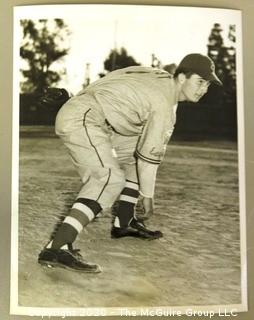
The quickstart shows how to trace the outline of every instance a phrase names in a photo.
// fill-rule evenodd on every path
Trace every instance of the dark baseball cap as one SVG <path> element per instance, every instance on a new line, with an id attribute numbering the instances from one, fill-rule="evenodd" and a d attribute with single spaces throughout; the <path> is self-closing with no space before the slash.
<path id="1" fill-rule="evenodd" d="M 222 83 L 215 73 L 215 65 L 211 58 L 207 56 L 196 53 L 191 53 L 193 54 L 186 55 L 179 64 L 177 69 L 180 69 L 185 71 L 189 71 L 199 75 L 199 76 L 208 81 L 214 82 L 218 85 L 222 86 Z"/>

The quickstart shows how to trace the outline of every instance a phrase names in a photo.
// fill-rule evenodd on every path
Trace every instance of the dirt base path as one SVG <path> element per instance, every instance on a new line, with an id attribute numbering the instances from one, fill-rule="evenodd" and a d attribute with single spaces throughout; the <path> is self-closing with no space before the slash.
<path id="1" fill-rule="evenodd" d="M 187 306 L 241 303 L 240 278 L 239 221 L 237 154 L 233 149 L 189 147 L 169 145 L 165 160 L 159 169 L 155 205 L 155 214 L 149 221 L 149 227 L 161 230 L 164 234 L 163 238 L 153 241 L 148 241 L 133 239 L 110 239 L 111 218 L 109 211 L 89 225 L 76 241 L 76 245 L 88 261 L 96 262 L 102 266 L 104 272 L 98 275 L 76 273 L 60 269 L 46 269 L 37 264 L 38 254 L 47 240 L 59 215 L 66 214 L 76 196 L 80 186 L 80 182 L 67 155 L 66 151 L 58 139 L 46 138 L 26 138 L 20 140 L 20 188 L 19 211 L 19 305 L 34 307 L 122 307 Z"/>

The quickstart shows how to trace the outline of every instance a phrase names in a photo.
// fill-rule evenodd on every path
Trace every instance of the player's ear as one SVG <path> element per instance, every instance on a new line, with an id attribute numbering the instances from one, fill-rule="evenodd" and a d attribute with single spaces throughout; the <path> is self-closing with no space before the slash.
<path id="1" fill-rule="evenodd" d="M 181 84 L 183 84 L 186 80 L 186 75 L 184 73 L 180 73 L 177 77 L 178 78 L 178 82 Z"/>

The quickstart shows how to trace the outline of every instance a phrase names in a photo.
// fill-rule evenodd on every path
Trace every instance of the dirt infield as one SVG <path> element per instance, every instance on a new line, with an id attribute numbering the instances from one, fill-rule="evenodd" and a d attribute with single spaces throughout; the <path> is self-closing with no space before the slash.
<path id="1" fill-rule="evenodd" d="M 227 149 L 211 147 L 207 144 L 177 145 L 173 144 L 169 145 L 165 160 L 159 169 L 156 189 L 155 212 L 148 225 L 160 230 L 164 233 L 164 237 L 154 241 L 145 241 L 134 239 L 115 240 L 110 238 L 111 215 L 106 212 L 87 227 L 77 240 L 76 245 L 87 259 L 100 264 L 104 272 L 98 275 L 80 274 L 59 269 L 45 269 L 37 264 L 37 257 L 42 247 L 46 242 L 59 215 L 66 214 L 80 187 L 80 182 L 64 147 L 58 139 L 43 137 L 22 137 L 20 143 L 20 166 L 19 225 L 19 305 L 36 307 L 126 307 L 212 305 L 221 304 L 241 304 L 240 269 L 239 225 L 238 180 L 237 153 L 233 144 Z"/>

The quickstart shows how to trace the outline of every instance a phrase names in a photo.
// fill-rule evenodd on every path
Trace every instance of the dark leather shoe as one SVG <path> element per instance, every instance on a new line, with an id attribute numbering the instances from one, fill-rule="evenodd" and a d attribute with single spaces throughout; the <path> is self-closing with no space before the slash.
<path id="1" fill-rule="evenodd" d="M 44 266 L 51 268 L 55 267 L 59 267 L 72 270 L 72 271 L 90 273 L 97 273 L 101 272 L 100 266 L 96 264 L 92 264 L 84 261 L 78 249 L 74 250 L 53 249 L 51 248 L 44 248 L 40 253 L 38 259 L 38 263 Z"/>
<path id="2" fill-rule="evenodd" d="M 141 222 L 133 218 L 128 227 L 123 228 L 119 228 L 114 226 L 112 226 L 111 233 L 111 237 L 114 238 L 129 237 L 133 237 L 150 240 L 157 239 L 163 236 L 162 232 L 158 231 L 153 231 L 146 228 L 143 222 Z"/>

